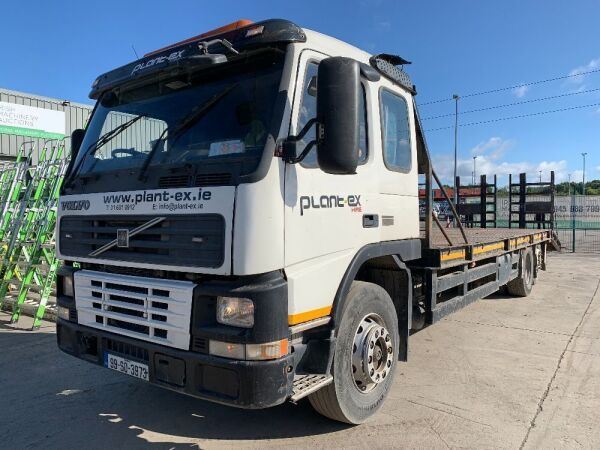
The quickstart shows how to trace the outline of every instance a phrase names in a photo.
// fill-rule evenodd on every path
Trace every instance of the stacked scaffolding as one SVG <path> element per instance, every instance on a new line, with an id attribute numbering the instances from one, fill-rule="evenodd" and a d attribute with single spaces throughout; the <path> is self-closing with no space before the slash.
<path id="1" fill-rule="evenodd" d="M 60 142 L 42 148 L 37 166 L 31 165 L 33 148 L 26 152 L 24 145 L 20 148 L 15 162 L 4 162 L 0 168 L 0 308 L 11 310 L 11 323 L 17 322 L 24 307 L 30 309 L 34 317 L 33 329 L 39 328 L 47 310 L 48 302 L 55 292 L 55 276 L 59 263 L 55 253 L 54 238 L 59 192 L 68 163 L 64 150 L 64 144 Z"/>

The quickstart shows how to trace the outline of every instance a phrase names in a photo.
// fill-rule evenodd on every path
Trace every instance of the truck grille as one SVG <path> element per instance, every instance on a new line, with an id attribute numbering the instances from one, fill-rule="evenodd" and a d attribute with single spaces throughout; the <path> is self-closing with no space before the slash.
<path id="1" fill-rule="evenodd" d="M 220 267 L 224 260 L 225 224 L 224 218 L 217 214 L 205 214 L 201 215 L 169 215 L 161 222 L 131 237 L 126 248 L 115 246 L 97 255 L 97 259 L 177 266 L 206 267 L 214 268 Z M 67 216 L 60 220 L 60 248 L 62 255 L 89 258 L 91 253 L 117 238 L 117 230 L 126 229 L 130 231 L 158 216 L 130 216 L 122 217 L 100 216 Z"/>
<path id="2" fill-rule="evenodd" d="M 172 188 L 198 186 L 218 186 L 231 184 L 232 176 L 230 173 L 207 173 L 205 174 L 197 174 L 196 176 L 182 175 L 178 175 L 164 176 L 159 179 L 159 188 Z"/>
<path id="3" fill-rule="evenodd" d="M 85 270 L 81 270 L 74 273 L 76 304 L 79 324 L 167 346 L 188 350 L 190 341 L 190 320 L 194 283 L 186 281 L 163 280 L 114 274 Z"/>

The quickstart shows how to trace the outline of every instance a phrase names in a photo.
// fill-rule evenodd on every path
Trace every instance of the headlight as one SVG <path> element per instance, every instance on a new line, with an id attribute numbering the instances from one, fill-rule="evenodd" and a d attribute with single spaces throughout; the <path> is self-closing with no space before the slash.
<path id="1" fill-rule="evenodd" d="M 61 286 L 62 294 L 69 297 L 74 297 L 73 276 L 71 275 L 67 275 L 65 276 L 61 276 Z"/>
<path id="2" fill-rule="evenodd" d="M 217 306 L 216 319 L 220 324 L 235 326 L 245 328 L 252 328 L 254 325 L 254 304 L 251 299 L 232 297 L 217 297 Z"/>

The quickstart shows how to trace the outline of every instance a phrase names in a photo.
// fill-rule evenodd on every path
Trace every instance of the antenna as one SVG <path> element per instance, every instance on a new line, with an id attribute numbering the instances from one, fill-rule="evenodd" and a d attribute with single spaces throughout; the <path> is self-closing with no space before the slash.
<path id="1" fill-rule="evenodd" d="M 131 44 L 131 47 L 136 57 L 136 59 L 140 59 L 135 48 L 133 44 Z"/>

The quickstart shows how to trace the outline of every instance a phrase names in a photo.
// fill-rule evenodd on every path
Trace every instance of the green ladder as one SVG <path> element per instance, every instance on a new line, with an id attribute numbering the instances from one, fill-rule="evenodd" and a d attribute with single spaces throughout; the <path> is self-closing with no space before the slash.
<path id="1" fill-rule="evenodd" d="M 56 223 L 58 197 L 68 163 L 64 156 L 64 145 L 60 144 L 52 147 L 49 153 L 46 147 L 41 151 L 38 166 L 30 167 L 31 158 L 21 153 L 12 167 L 10 166 L 0 174 L 0 200 L 6 198 L 0 229 L 3 247 L 0 265 L 0 308 L 7 297 L 11 285 L 18 286 L 18 293 L 13 304 L 11 323 L 17 322 L 21 313 L 21 308 L 28 298 L 33 287 L 38 287 L 40 296 L 34 317 L 33 329 L 39 328 L 46 309 L 47 302 L 53 290 L 56 271 L 59 265 L 54 249 L 54 230 Z"/>
<path id="2" fill-rule="evenodd" d="M 29 250 L 29 258 L 27 266 L 23 274 L 22 280 L 16 301 L 13 305 L 13 312 L 11 318 L 11 323 L 18 322 L 22 306 L 28 298 L 33 283 L 40 287 L 40 297 L 34 318 L 33 329 L 39 328 L 43 319 L 47 303 L 54 286 L 56 271 L 59 265 L 59 261 L 54 250 L 55 246 L 54 239 L 54 230 L 56 225 L 57 211 L 57 206 L 60 189 L 68 163 L 64 159 L 50 165 L 49 175 L 52 181 L 49 191 L 49 195 L 43 209 L 43 215 L 36 224 L 36 240 L 31 243 Z"/>

